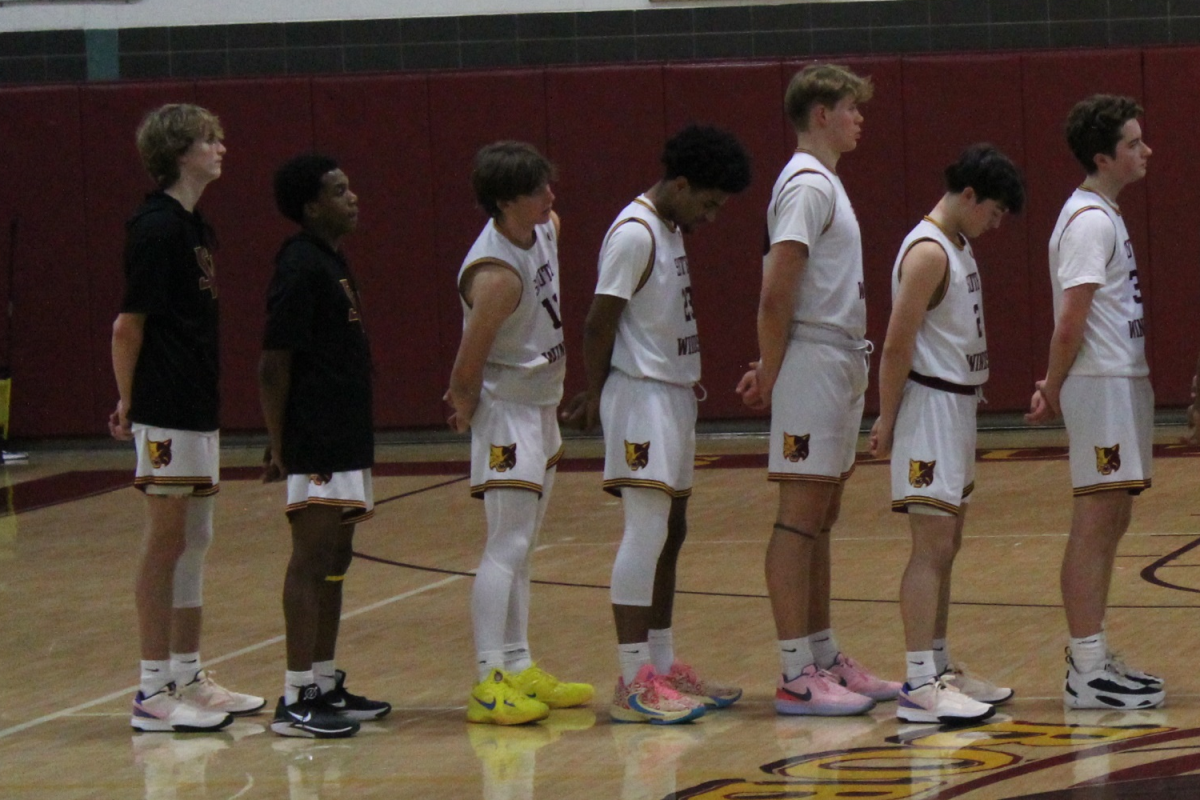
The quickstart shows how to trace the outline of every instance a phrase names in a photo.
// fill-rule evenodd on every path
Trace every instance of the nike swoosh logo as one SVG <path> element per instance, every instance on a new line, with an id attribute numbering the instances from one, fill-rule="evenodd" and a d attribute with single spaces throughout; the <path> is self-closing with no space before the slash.
<path id="1" fill-rule="evenodd" d="M 493 710 L 496 705 L 496 700 L 494 700 L 490 703 L 485 702 L 476 697 L 472 696 L 480 705 L 489 710 Z"/>
<path id="2" fill-rule="evenodd" d="M 926 664 L 926 662 L 922 661 L 909 661 L 908 663 L 915 666 L 922 666 Z"/>
<path id="3" fill-rule="evenodd" d="M 328 700 L 326 701 L 329 706 L 336 708 L 343 708 L 347 705 L 345 699 L 340 698 L 337 700 Z"/>
<path id="4" fill-rule="evenodd" d="M 791 653 L 795 653 L 798 652 L 798 648 L 794 649 L 781 648 L 783 652 Z"/>
<path id="5" fill-rule="evenodd" d="M 807 689 L 802 693 L 797 693 L 785 688 L 782 690 L 790 696 L 803 702 L 807 702 L 811 700 L 812 696 L 812 692 L 811 689 Z"/>
<path id="6" fill-rule="evenodd" d="M 305 723 L 310 722 L 312 715 L 310 711 L 302 716 L 294 712 L 289 712 L 290 716 L 298 722 Z"/>

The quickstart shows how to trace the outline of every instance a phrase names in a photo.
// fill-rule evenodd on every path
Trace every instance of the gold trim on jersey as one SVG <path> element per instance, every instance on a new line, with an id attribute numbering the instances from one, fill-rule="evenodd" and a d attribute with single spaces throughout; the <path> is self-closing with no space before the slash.
<path id="1" fill-rule="evenodd" d="M 931 297 L 926 309 L 928 311 L 935 309 L 944 300 L 949 287 L 950 275 L 949 258 L 940 241 L 930 237 L 924 237 L 915 240 L 906 248 L 900 258 L 900 263 L 897 276 L 899 281 L 903 279 L 902 272 L 903 261 L 914 246 L 923 242 L 932 242 L 940 247 L 947 259 L 944 274 L 935 292 Z"/>
<path id="2" fill-rule="evenodd" d="M 788 177 L 780 188 L 780 196 L 791 181 L 804 174 L 815 174 L 821 176 L 830 182 L 831 188 L 835 189 L 835 196 L 831 205 L 830 215 L 828 220 L 821 231 L 821 236 L 833 226 L 836 215 L 837 202 L 836 195 L 836 188 L 829 176 L 820 170 L 809 168 L 802 168 Z M 778 214 L 778 207 L 779 199 L 776 197 L 775 206 L 775 213 Z M 797 151 L 806 153 L 809 151 Z"/>
<path id="3" fill-rule="evenodd" d="M 676 224 L 662 216 L 654 205 L 655 204 L 643 195 L 635 199 L 633 202 L 642 206 L 649 210 L 659 219 L 663 222 L 672 233 L 676 231 Z"/>
<path id="4" fill-rule="evenodd" d="M 547 460 L 546 465 L 547 470 L 556 466 L 563 456 L 564 450 L 564 446 L 560 445 L 560 447 L 556 453 Z"/>
<path id="5" fill-rule="evenodd" d="M 692 488 L 678 490 L 671 487 L 664 482 L 630 478 L 616 478 L 603 481 L 602 486 L 603 490 L 615 496 L 619 496 L 621 487 L 656 489 L 663 492 L 674 498 L 680 498 L 689 497 L 692 493 Z"/>
<path id="6" fill-rule="evenodd" d="M 1146 479 L 1142 480 L 1136 480 L 1115 482 L 1094 484 L 1088 486 L 1073 488 L 1072 493 L 1074 497 L 1079 497 L 1109 490 L 1123 490 L 1130 491 L 1135 490 L 1138 492 L 1151 488 L 1151 479 Z"/>
<path id="7" fill-rule="evenodd" d="M 852 466 L 851 469 L 843 473 L 838 477 L 833 477 L 821 475 L 774 472 L 768 472 L 768 481 L 775 482 L 808 481 L 837 484 L 845 481 L 852 475 L 856 467 Z"/>
<path id="8" fill-rule="evenodd" d="M 162 486 L 194 486 L 192 496 L 202 497 L 214 495 L 219 492 L 219 485 L 213 484 L 209 476 L 197 476 L 169 477 L 148 475 L 135 477 L 133 486 L 144 492 L 147 486 L 155 485 Z"/>
<path id="9" fill-rule="evenodd" d="M 1094 205 L 1089 205 L 1076 210 L 1064 225 L 1058 241 L 1054 247 L 1061 248 L 1061 241 L 1070 225 L 1077 218 L 1083 213 L 1090 210 L 1096 210 L 1105 214 L 1106 219 L 1108 218 L 1104 208 Z M 1108 258 L 1109 262 L 1116 255 L 1118 244 L 1116 240 L 1118 237 L 1114 236 L 1114 244 L 1113 249 Z M 1084 190 L 1098 195 L 1103 198 L 1099 193 L 1088 190 Z M 1120 211 L 1113 210 L 1120 216 Z M 1114 224 L 1114 234 L 1117 232 Z"/>
<path id="10" fill-rule="evenodd" d="M 908 505 L 923 505 L 939 509 L 953 514 L 956 516 L 961 513 L 961 507 L 944 501 L 922 496 L 907 496 L 902 500 L 893 500 L 891 504 L 892 511 L 900 513 L 908 513 Z"/>
<path id="11" fill-rule="evenodd" d="M 474 269 L 486 264 L 492 264 L 509 269 L 516 275 L 521 284 L 522 291 L 517 304 L 513 311 L 519 308 L 524 295 L 524 278 L 516 267 L 493 256 L 487 256 L 465 265 L 462 269 L 458 283 L 457 289 L 460 296 L 469 309 L 473 307 L 467 299 L 463 286 L 467 278 Z"/>
<path id="12" fill-rule="evenodd" d="M 482 499 L 487 490 L 497 488 L 507 488 L 520 489 L 532 491 L 541 496 L 543 489 L 542 485 L 528 481 L 512 480 L 490 480 L 481 484 L 470 487 L 470 495 L 476 499 Z"/>
<path id="13" fill-rule="evenodd" d="M 643 288 L 651 277 L 656 260 L 657 243 L 652 229 L 646 221 L 636 217 L 629 217 L 616 222 L 606 237 L 606 241 L 618 228 L 627 223 L 633 222 L 642 225 L 650 235 L 651 243 L 651 250 L 646 267 L 634 291 L 635 296 Z"/>
<path id="14" fill-rule="evenodd" d="M 374 508 L 367 510 L 366 505 L 363 501 L 327 498 L 310 497 L 301 502 L 288 504 L 284 512 L 288 515 L 298 512 L 311 505 L 344 509 L 341 524 L 354 524 L 372 519 L 375 515 Z"/>
<path id="15" fill-rule="evenodd" d="M 922 219 L 932 224 L 941 231 L 950 243 L 960 251 L 964 250 L 966 246 L 966 239 L 961 233 L 956 236 L 952 235 L 943 225 L 929 215 L 924 215 Z"/>
<path id="16" fill-rule="evenodd" d="M 1102 192 L 1082 184 L 1078 188 L 1082 191 L 1098 196 L 1107 205 L 1119 216 L 1123 216 L 1118 205 L 1107 197 Z"/>

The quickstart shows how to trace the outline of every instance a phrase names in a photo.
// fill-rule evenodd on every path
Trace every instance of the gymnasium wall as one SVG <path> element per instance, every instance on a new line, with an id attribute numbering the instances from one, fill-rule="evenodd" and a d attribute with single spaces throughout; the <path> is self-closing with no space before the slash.
<path id="1" fill-rule="evenodd" d="M 658 178 L 658 155 L 665 137 L 689 121 L 712 122 L 737 132 L 753 155 L 756 177 L 749 191 L 731 199 L 717 221 L 689 237 L 689 251 L 704 353 L 704 420 L 748 417 L 732 389 L 755 352 L 755 317 L 761 270 L 762 219 L 773 179 L 795 144 L 781 112 L 782 89 L 799 62 L 759 61 L 261 79 L 99 84 L 1 89 L 0 259 L 16 258 L 12 287 L 0 268 L 0 306 L 14 298 L 13 335 L 0 337 L 0 362 L 11 361 L 14 377 L 12 426 L 18 437 L 99 435 L 116 399 L 109 361 L 109 335 L 120 297 L 123 221 L 150 187 L 133 150 L 132 133 L 143 111 L 166 101 L 196 101 L 220 113 L 227 135 L 225 175 L 208 189 L 200 205 L 221 238 L 216 256 L 222 305 L 223 427 L 231 432 L 260 430 L 255 368 L 273 254 L 290 227 L 272 208 L 269 176 L 287 156 L 314 147 L 337 155 L 361 198 L 360 228 L 345 244 L 360 283 L 376 363 L 378 427 L 389 429 L 442 425 L 444 388 L 462 324 L 453 276 L 485 218 L 472 204 L 468 183 L 470 157 L 481 144 L 500 138 L 522 138 L 544 149 L 560 168 L 556 204 L 564 224 L 561 258 L 564 318 L 569 346 L 568 395 L 582 387 L 581 333 L 602 235 L 618 209 Z M 1198 169 L 1184 142 L 1199 110 L 1200 49 L 1117 50 L 852 59 L 847 62 L 876 81 L 860 147 L 839 166 L 863 228 L 871 338 L 881 343 L 889 307 L 889 271 L 902 236 L 941 196 L 940 171 L 967 143 L 992 140 L 1027 170 L 1028 211 L 975 242 L 984 282 L 992 368 L 986 411 L 1023 409 L 1034 379 L 1042 375 L 1052 323 L 1045 245 L 1061 203 L 1082 177 L 1062 141 L 1062 123 L 1072 102 L 1095 90 L 1133 94 L 1146 106 L 1145 137 L 1154 150 L 1149 177 L 1120 198 L 1134 240 L 1148 312 L 1148 342 L 1159 406 L 1185 405 L 1198 344 L 1193 319 L 1199 293 L 1200 231 L 1188 209 Z"/>

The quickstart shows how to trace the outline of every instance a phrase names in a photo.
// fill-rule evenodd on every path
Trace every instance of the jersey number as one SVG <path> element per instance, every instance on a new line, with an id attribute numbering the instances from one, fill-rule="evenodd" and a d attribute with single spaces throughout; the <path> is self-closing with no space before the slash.
<path id="1" fill-rule="evenodd" d="M 692 302 L 692 291 L 690 286 L 682 288 L 683 306 L 685 321 L 690 322 L 695 318 Z"/>
<path id="2" fill-rule="evenodd" d="M 1137 304 L 1142 304 L 1142 297 L 1140 293 L 1140 289 L 1137 277 L 1137 269 L 1130 270 L 1129 276 L 1133 286 L 1133 299 Z"/>
<path id="3" fill-rule="evenodd" d="M 562 328 L 562 323 L 555 307 L 550 298 L 544 298 L 541 302 L 552 320 L 553 328 L 557 330 Z M 557 295 L 553 298 L 557 301 Z"/>
<path id="4" fill-rule="evenodd" d="M 984 335 L 980 313 L 980 307 L 978 304 L 974 304 L 973 308 L 976 316 L 976 320 L 978 336 L 982 338 Z"/>

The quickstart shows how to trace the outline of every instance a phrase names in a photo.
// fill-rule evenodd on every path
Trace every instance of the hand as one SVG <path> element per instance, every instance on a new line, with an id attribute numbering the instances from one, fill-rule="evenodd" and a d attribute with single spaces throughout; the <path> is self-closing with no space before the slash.
<path id="1" fill-rule="evenodd" d="M 1200 381 L 1200 374 L 1193 377 L 1191 385 L 1191 396 L 1192 402 L 1187 409 L 1186 416 L 1188 432 L 1182 439 L 1182 443 L 1195 445 L 1200 444 L 1200 404 L 1197 403 L 1198 385 L 1198 381 Z"/>
<path id="2" fill-rule="evenodd" d="M 873 457 L 884 460 L 890 456 L 894 443 L 894 431 L 891 426 L 883 426 L 881 418 L 877 418 L 869 434 L 869 449 Z"/>
<path id="3" fill-rule="evenodd" d="M 745 373 L 737 385 L 736 390 L 747 407 L 758 410 L 767 409 L 771 403 L 771 391 L 766 386 L 766 382 L 762 375 L 761 361 L 750 362 L 750 370 Z"/>
<path id="4" fill-rule="evenodd" d="M 600 395 L 585 391 L 578 394 L 570 400 L 559 414 L 559 418 L 562 423 L 579 430 L 586 431 L 594 429 L 600 420 Z"/>
<path id="5" fill-rule="evenodd" d="M 120 440 L 131 440 L 133 437 L 130 423 L 127 417 L 127 409 L 123 402 L 119 401 L 116 408 L 110 415 L 108 419 L 108 426 L 110 434 L 113 438 Z"/>
<path id="6" fill-rule="evenodd" d="M 458 407 L 455 403 L 451 390 L 448 389 L 443 396 L 443 400 L 451 407 L 451 413 L 447 420 L 449 427 L 457 433 L 463 433 L 469 430 L 472 414 L 465 409 Z"/>
<path id="7" fill-rule="evenodd" d="M 1048 389 L 1046 380 L 1035 382 L 1035 391 L 1031 398 L 1030 405 L 1030 411 L 1023 417 L 1028 424 L 1046 424 L 1058 418 L 1061 414 L 1058 391 Z"/>
<path id="8" fill-rule="evenodd" d="M 270 483 L 282 481 L 286 479 L 287 473 L 280 454 L 269 446 L 264 450 L 263 463 L 264 467 L 261 479 L 263 483 Z"/>

